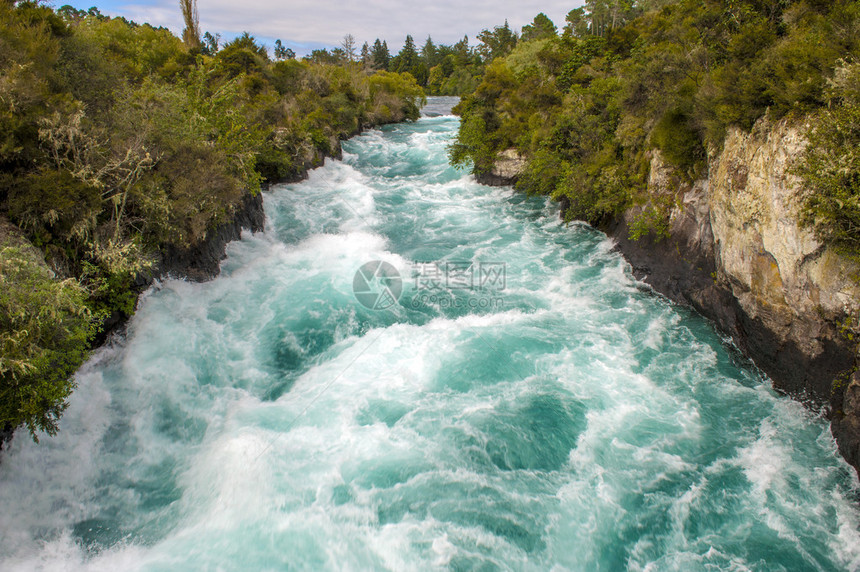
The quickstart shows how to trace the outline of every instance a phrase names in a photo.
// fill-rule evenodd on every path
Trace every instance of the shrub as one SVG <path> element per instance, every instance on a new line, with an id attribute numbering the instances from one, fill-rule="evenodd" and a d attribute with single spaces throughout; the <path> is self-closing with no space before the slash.
<path id="1" fill-rule="evenodd" d="M 93 316 L 86 304 L 87 295 L 74 279 L 57 281 L 33 253 L 18 247 L 0 245 L 0 427 L 11 428 L 26 426 L 35 441 L 39 430 L 52 435 L 57 431 L 57 422 L 67 406 L 66 400 L 75 385 L 71 375 L 87 359 L 89 343 L 95 332 Z"/>
<path id="2" fill-rule="evenodd" d="M 802 213 L 803 221 L 811 226 L 819 240 L 833 245 L 844 254 L 860 259 L 860 105 L 853 102 L 822 111 L 815 116 L 815 125 L 809 137 L 809 144 L 796 171 L 803 180 L 808 193 Z"/>
<path id="3" fill-rule="evenodd" d="M 74 177 L 67 170 L 44 169 L 12 180 L 11 185 L 7 192 L 7 209 L 10 216 L 17 224 L 32 234 L 39 244 L 45 244 L 53 240 L 66 241 L 73 240 L 82 241 L 88 237 L 95 226 L 95 220 L 102 207 L 101 192 L 96 188 Z"/>
<path id="4" fill-rule="evenodd" d="M 695 179 L 704 165 L 705 155 L 703 143 L 697 131 L 692 127 L 690 117 L 682 111 L 677 109 L 673 109 L 664 114 L 651 133 L 651 143 L 662 152 L 663 156 L 668 162 L 677 167 L 691 180 Z"/>

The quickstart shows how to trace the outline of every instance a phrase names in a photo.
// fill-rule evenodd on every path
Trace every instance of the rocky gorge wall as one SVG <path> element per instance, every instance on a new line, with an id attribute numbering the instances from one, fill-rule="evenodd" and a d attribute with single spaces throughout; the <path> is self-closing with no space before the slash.
<path id="1" fill-rule="evenodd" d="M 632 208 L 608 223 L 604 229 L 617 242 L 618 248 L 631 264 L 635 275 L 675 302 L 691 306 L 712 321 L 773 380 L 775 388 L 829 414 L 840 453 L 860 471 L 860 374 L 854 373 L 857 356 L 857 320 L 860 309 L 860 268 L 817 241 L 811 231 L 798 223 L 804 191 L 799 179 L 790 173 L 792 162 L 805 150 L 804 126 L 782 121 L 774 124 L 762 119 L 749 134 L 736 129 L 729 132 L 722 150 L 711 154 L 707 178 L 690 183 L 683 181 L 656 151 L 652 156 L 648 191 L 654 203 L 671 203 L 668 239 L 649 235 L 636 240 L 629 239 L 631 226 L 648 204 Z M 514 182 L 511 157 L 501 157 L 500 168 L 482 178 L 485 183 Z"/>

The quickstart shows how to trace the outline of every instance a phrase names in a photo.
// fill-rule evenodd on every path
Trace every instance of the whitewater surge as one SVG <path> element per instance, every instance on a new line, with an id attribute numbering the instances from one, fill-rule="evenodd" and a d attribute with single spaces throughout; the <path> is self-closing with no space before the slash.
<path id="1" fill-rule="evenodd" d="M 458 125 L 439 102 L 435 117 L 368 132 L 346 143 L 343 161 L 329 161 L 302 183 L 276 187 L 265 196 L 268 230 L 230 245 L 220 278 L 200 285 L 169 279 L 146 293 L 123 341 L 99 351 L 77 374 L 78 386 L 57 436 L 36 445 L 19 433 L 0 466 L 0 570 L 495 570 L 860 570 L 860 524 L 856 477 L 838 456 L 825 421 L 780 395 L 701 318 L 654 295 L 638 282 L 604 235 L 582 224 L 562 225 L 551 203 L 484 186 L 447 165 L 446 149 Z M 356 273 L 367 262 L 397 271 L 388 285 L 397 302 L 374 310 L 356 297 Z"/>

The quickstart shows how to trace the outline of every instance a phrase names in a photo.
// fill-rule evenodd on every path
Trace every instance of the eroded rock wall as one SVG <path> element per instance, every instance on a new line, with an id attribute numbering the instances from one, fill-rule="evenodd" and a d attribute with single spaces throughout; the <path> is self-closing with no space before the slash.
<path id="1" fill-rule="evenodd" d="M 799 179 L 790 172 L 792 164 L 805 148 L 804 127 L 783 121 L 773 124 L 762 120 L 751 133 L 731 130 L 721 151 L 711 155 L 707 180 L 685 183 L 654 153 L 648 190 L 653 197 L 671 197 L 675 204 L 670 217 L 670 237 L 659 241 L 650 236 L 634 242 L 628 238 L 629 227 L 643 207 L 628 210 L 607 228 L 639 277 L 675 301 L 689 304 L 711 319 L 774 381 L 775 387 L 818 408 L 829 407 L 833 431 L 843 455 L 854 467 L 860 467 L 860 377 L 850 375 L 857 355 L 857 341 L 852 333 L 860 306 L 857 266 L 818 242 L 810 230 L 799 223 L 804 191 Z"/>
<path id="2" fill-rule="evenodd" d="M 167 275 L 184 278 L 194 281 L 206 281 L 218 275 L 220 271 L 220 263 L 226 255 L 226 247 L 229 242 L 239 239 L 243 229 L 258 232 L 264 230 L 265 217 L 262 193 L 251 194 L 246 192 L 241 201 L 236 207 L 230 221 L 209 230 L 204 240 L 196 245 L 185 247 L 168 247 L 163 254 L 155 276 L 163 276 Z"/>
<path id="3" fill-rule="evenodd" d="M 853 365 L 853 344 L 845 327 L 856 313 L 860 299 L 860 288 L 853 277 L 858 269 L 851 263 L 817 241 L 810 230 L 799 223 L 804 192 L 800 180 L 791 173 L 791 164 L 805 150 L 804 126 L 792 126 L 786 120 L 772 125 L 762 120 L 749 135 L 733 129 L 727 137 L 724 150 L 710 164 L 711 189 L 709 203 L 719 281 L 730 290 L 750 319 L 760 322 L 773 336 L 775 342 L 764 355 L 752 357 L 770 369 L 776 369 L 775 381 L 793 393 L 829 398 L 833 378 Z M 790 366 L 797 360 L 781 353 L 801 353 L 816 371 L 783 370 L 782 362 Z"/>

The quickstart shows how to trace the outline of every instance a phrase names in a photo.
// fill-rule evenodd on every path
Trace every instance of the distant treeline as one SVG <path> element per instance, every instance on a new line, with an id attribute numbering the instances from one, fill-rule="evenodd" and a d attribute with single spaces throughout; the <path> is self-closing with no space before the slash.
<path id="1" fill-rule="evenodd" d="M 359 47 L 355 38 L 350 34 L 345 36 L 340 46 L 332 49 L 316 49 L 302 59 L 308 62 L 335 65 L 357 65 L 365 71 L 385 71 L 410 74 L 428 95 L 460 95 L 471 93 L 478 85 L 487 63 L 516 44 L 518 36 L 505 21 L 504 26 L 498 26 L 493 31 L 485 30 L 478 36 L 478 46 L 469 46 L 469 37 L 465 36 L 453 45 L 436 44 L 430 35 L 419 49 L 411 35 L 407 35 L 402 49 L 396 54 L 391 54 L 386 40 L 375 39 L 372 44 L 365 42 Z M 294 51 L 284 48 L 278 39 L 274 50 L 276 57 L 287 59 L 296 58 Z M 206 50 L 218 51 L 218 39 L 207 33 Z"/>
<path id="2" fill-rule="evenodd" d="M 417 118 L 425 94 L 411 75 L 289 59 L 281 50 L 275 62 L 248 33 L 220 47 L 207 44 L 212 35 L 199 38 L 193 1 L 182 2 L 187 27 L 181 40 L 167 30 L 66 6 L 56 10 L 38 2 L 0 1 L 0 438 L 20 425 L 52 433 L 74 383 L 70 377 L 86 357 L 92 339 L 106 318 L 121 319 L 133 313 L 140 285 L 164 251 L 201 244 L 211 230 L 231 220 L 248 194 L 260 193 L 261 183 L 293 178 L 338 150 L 338 141 L 368 126 Z"/>

